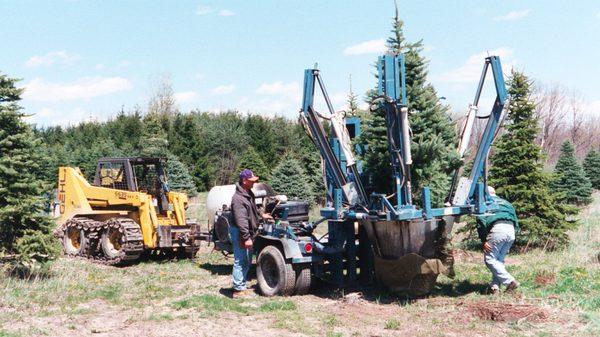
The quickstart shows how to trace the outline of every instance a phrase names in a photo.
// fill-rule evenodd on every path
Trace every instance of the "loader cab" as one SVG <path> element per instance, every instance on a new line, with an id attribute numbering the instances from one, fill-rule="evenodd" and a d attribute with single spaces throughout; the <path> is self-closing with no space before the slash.
<path id="1" fill-rule="evenodd" d="M 168 209 L 168 203 L 167 194 L 169 191 L 165 169 L 166 158 L 148 157 L 126 157 L 122 158 L 103 158 L 99 159 L 93 184 L 95 186 L 128 191 L 146 193 L 152 195 L 156 201 L 159 213 L 162 213 Z"/>

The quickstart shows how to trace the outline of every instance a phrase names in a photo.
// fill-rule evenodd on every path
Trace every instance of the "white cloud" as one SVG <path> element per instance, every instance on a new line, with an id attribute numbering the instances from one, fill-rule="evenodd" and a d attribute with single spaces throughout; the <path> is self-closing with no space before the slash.
<path id="1" fill-rule="evenodd" d="M 463 65 L 455 69 L 443 73 L 435 78 L 436 80 L 441 82 L 456 83 L 469 83 L 478 82 L 480 77 L 484 62 L 485 57 L 492 55 L 500 56 L 504 71 L 510 69 L 516 62 L 513 55 L 514 53 L 511 48 L 504 47 L 495 50 L 487 51 L 472 55 L 468 59 Z"/>
<path id="2" fill-rule="evenodd" d="M 61 111 L 47 107 L 43 107 L 38 111 L 28 116 L 27 118 L 30 122 L 45 126 L 54 125 L 58 125 L 65 126 L 74 125 L 80 122 L 87 121 L 97 121 L 98 118 L 88 111 L 79 107 L 65 111 Z"/>
<path id="3" fill-rule="evenodd" d="M 293 82 L 285 83 L 281 81 L 277 81 L 272 83 L 264 83 L 259 86 L 255 91 L 258 95 L 277 95 L 288 99 L 295 100 L 301 100 L 301 91 L 300 86 L 298 82 Z"/>
<path id="4" fill-rule="evenodd" d="M 227 9 L 222 9 L 224 10 L 220 10 L 218 13 L 219 16 L 232 16 L 236 15 L 236 13 L 232 11 Z"/>
<path id="5" fill-rule="evenodd" d="M 600 18 L 600 12 L 598 12 L 596 16 L 599 20 Z"/>
<path id="6" fill-rule="evenodd" d="M 386 51 L 385 39 L 381 38 L 383 39 L 379 39 L 362 42 L 345 48 L 342 54 L 349 55 L 372 54 L 382 53 Z"/>
<path id="7" fill-rule="evenodd" d="M 299 82 L 289 82 L 277 81 L 270 83 L 262 83 L 253 91 L 256 95 L 249 97 L 243 97 L 235 104 L 240 111 L 255 113 L 260 113 L 268 116 L 283 115 L 293 118 L 300 108 L 302 91 Z"/>
<path id="8" fill-rule="evenodd" d="M 87 99 L 123 91 L 129 90 L 133 87 L 130 81 L 121 77 L 84 77 L 70 83 L 52 83 L 40 78 L 34 79 L 25 85 L 25 91 L 23 95 L 24 99 L 28 99 L 34 101 L 64 101 L 82 99 Z"/>
<path id="9" fill-rule="evenodd" d="M 231 84 L 229 85 L 221 85 L 216 87 L 211 90 L 211 93 L 214 95 L 222 95 L 229 94 L 234 91 L 235 87 L 235 85 Z"/>
<path id="10" fill-rule="evenodd" d="M 186 91 L 184 92 L 178 92 L 174 94 L 174 96 L 175 100 L 179 103 L 188 103 L 197 100 L 198 96 L 197 92 L 191 91 Z"/>
<path id="11" fill-rule="evenodd" d="M 524 10 L 516 11 L 512 11 L 506 14 L 507 15 L 498 16 L 493 19 L 496 21 L 513 21 L 521 19 L 527 17 L 531 13 L 531 9 L 526 9 Z"/>
<path id="12" fill-rule="evenodd" d="M 201 16 L 210 14 L 214 11 L 213 10 L 211 7 L 204 5 L 199 5 L 196 10 L 196 15 L 200 15 Z"/>
<path id="13" fill-rule="evenodd" d="M 82 58 L 79 55 L 71 54 L 63 50 L 61 51 L 53 51 L 41 56 L 34 56 L 30 58 L 25 62 L 25 66 L 31 68 L 41 66 L 50 66 L 56 63 L 66 64 L 70 64 Z"/>

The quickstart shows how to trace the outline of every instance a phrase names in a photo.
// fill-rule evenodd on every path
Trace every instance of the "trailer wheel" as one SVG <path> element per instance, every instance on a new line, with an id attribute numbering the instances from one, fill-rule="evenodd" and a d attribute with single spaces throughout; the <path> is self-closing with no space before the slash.
<path id="1" fill-rule="evenodd" d="M 312 278 L 310 264 L 306 264 L 304 265 L 298 265 L 295 269 L 296 278 L 295 287 L 295 294 L 299 295 L 303 295 L 308 293 L 310 289 L 312 281 Z"/>
<path id="2" fill-rule="evenodd" d="M 257 277 L 259 289 L 262 294 L 267 297 L 278 295 L 288 296 L 293 294 L 295 286 L 295 281 L 296 275 L 291 264 L 286 262 L 281 252 L 277 247 L 268 245 L 264 248 L 259 255 L 257 261 Z"/>

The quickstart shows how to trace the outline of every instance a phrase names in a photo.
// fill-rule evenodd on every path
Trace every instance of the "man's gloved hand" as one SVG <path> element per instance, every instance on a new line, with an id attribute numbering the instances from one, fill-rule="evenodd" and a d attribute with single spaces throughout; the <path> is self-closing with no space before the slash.
<path id="1" fill-rule="evenodd" d="M 483 251 L 487 253 L 490 253 L 492 251 L 492 247 L 488 242 L 484 242 L 483 245 Z"/>

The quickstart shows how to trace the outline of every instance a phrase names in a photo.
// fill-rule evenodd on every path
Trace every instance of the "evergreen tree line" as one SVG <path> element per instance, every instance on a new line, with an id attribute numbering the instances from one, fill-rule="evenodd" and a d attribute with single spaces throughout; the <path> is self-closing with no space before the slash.
<path id="1" fill-rule="evenodd" d="M 294 171 L 297 175 L 296 180 L 304 182 L 302 193 L 294 191 L 289 197 L 301 197 L 313 202 L 323 193 L 319 153 L 299 124 L 281 117 L 268 118 L 258 115 L 243 115 L 237 112 L 213 113 L 196 111 L 170 114 L 153 112 L 144 114 L 136 110 L 131 113 L 121 112 L 114 118 L 105 122 L 86 122 L 67 127 L 56 126 L 36 129 L 35 133 L 41 140 L 48 160 L 42 169 L 42 177 L 50 186 L 56 183 L 57 166 L 78 166 L 89 180 L 93 179 L 97 160 L 102 157 L 135 156 L 157 156 L 166 157 L 170 188 L 193 194 L 199 191 L 207 191 L 213 186 L 235 183 L 240 169 L 250 168 L 265 182 L 273 180 L 275 189 L 280 193 L 290 193 L 284 186 L 278 186 L 278 181 L 293 179 L 287 166 L 299 166 Z"/>

